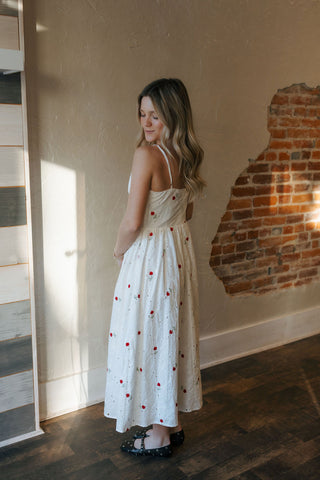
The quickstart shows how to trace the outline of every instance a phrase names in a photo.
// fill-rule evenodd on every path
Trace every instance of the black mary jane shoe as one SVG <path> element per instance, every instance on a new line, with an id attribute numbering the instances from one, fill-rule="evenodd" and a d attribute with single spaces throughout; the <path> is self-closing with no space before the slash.
<path id="1" fill-rule="evenodd" d="M 179 446 L 183 444 L 184 440 L 184 433 L 183 429 L 179 431 L 171 434 L 170 435 L 170 442 L 172 446 Z M 152 429 L 152 425 L 150 426 L 140 430 L 136 431 L 133 437 L 135 439 L 140 439 L 145 438 L 149 436 L 147 433 L 148 430 Z"/>
<path id="2" fill-rule="evenodd" d="M 145 448 L 144 441 L 145 437 L 141 437 L 141 445 L 139 449 L 134 446 L 134 440 L 127 441 L 123 443 L 120 447 L 122 451 L 129 453 L 136 456 L 148 456 L 167 457 L 171 456 L 172 452 L 171 445 L 169 445 L 162 447 L 150 449 Z"/>

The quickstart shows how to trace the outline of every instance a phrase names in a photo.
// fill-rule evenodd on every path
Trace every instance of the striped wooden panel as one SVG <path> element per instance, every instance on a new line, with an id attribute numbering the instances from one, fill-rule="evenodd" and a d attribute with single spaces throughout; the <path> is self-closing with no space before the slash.
<path id="1" fill-rule="evenodd" d="M 0 15 L 6 15 L 18 17 L 18 0 L 0 0 Z"/>
<path id="2" fill-rule="evenodd" d="M 0 48 L 6 49 L 19 50 L 19 43 L 18 22 L 18 18 L 9 16 L 0 16 Z"/>
<path id="3" fill-rule="evenodd" d="M 1 413 L 5 411 L 17 408 L 34 402 L 33 393 L 33 376 L 32 369 L 18 374 L 10 375 L 6 377 L 0 378 L 0 411 Z"/>
<path id="4" fill-rule="evenodd" d="M 23 407 L 4 412 L 0 414 L 0 441 L 2 441 L 22 435 L 31 432 L 35 431 L 35 413 L 34 404 L 33 403 Z"/>
<path id="5" fill-rule="evenodd" d="M 7 228 L 0 228 L 0 266 L 4 266 L 17 264 L 22 263 L 28 263 L 27 238 L 27 225 L 22 225 L 24 226 L 19 226 Z"/>
<path id="6" fill-rule="evenodd" d="M 7 340 L 0 343 L 0 377 L 11 376 L 16 373 L 20 372 L 24 372 L 28 370 L 32 369 L 32 345 L 31 336 L 27 336 L 22 338 Z M 0 386 L 1 395 L 2 397 L 3 393 Z"/>
<path id="7" fill-rule="evenodd" d="M 6 75 L 2 74 L 0 76 L 0 103 L 11 104 L 21 104 L 21 91 L 20 72 Z"/>
<path id="8" fill-rule="evenodd" d="M 25 187 L 2 187 L 0 190 L 0 227 L 6 227 L 11 226 L 24 225 L 27 223 L 26 216 L 25 191 Z"/>
<path id="9" fill-rule="evenodd" d="M 1 146 L 0 149 L 0 186 L 23 186 L 25 183 L 24 164 L 23 147 L 5 147 Z"/>
<path id="10" fill-rule="evenodd" d="M 27 264 L 23 264 L 21 265 L 17 265 L 4 267 L 0 267 L 0 304 L 3 304 L 23 300 L 29 299 L 29 273 Z"/>
<path id="11" fill-rule="evenodd" d="M 27 336 L 27 335 L 31 335 L 30 303 L 31 301 L 27 300 L 26 301 L 16 302 L 0 305 L 0 341 Z"/>
<path id="12" fill-rule="evenodd" d="M 10 145 L 15 146 L 23 146 L 22 118 L 22 111 L 21 106 L 17 105 L 10 105 L 0 104 L 0 145 L 4 145 L 6 146 Z"/>

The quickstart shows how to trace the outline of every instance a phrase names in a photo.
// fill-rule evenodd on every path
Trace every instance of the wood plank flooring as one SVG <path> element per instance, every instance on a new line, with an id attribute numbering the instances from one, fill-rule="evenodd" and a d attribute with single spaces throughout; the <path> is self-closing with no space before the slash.
<path id="1" fill-rule="evenodd" d="M 23 479 L 32 480 L 46 479 L 61 480 L 137 480 L 141 479 L 174 480 L 186 479 L 199 480 L 320 480 L 320 334 L 294 343 L 213 367 L 202 371 L 204 398 L 204 406 L 199 412 L 180 415 L 186 436 L 184 444 L 175 448 L 173 456 L 169 459 L 132 457 L 119 450 L 119 445 L 129 434 L 122 435 L 114 431 L 114 422 L 103 417 L 103 403 L 43 422 L 44 435 L 1 449 L 1 480 Z"/>

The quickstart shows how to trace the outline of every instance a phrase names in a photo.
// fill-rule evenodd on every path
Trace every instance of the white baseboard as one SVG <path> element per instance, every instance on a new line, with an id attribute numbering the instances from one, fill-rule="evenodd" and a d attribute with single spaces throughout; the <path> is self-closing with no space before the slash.
<path id="1" fill-rule="evenodd" d="M 44 434 L 44 431 L 40 428 L 32 432 L 21 435 L 14 437 L 10 438 L 0 442 L 0 448 L 16 443 L 22 441 L 32 438 L 36 436 Z"/>
<path id="2" fill-rule="evenodd" d="M 206 337 L 200 338 L 200 360 L 202 369 L 245 356 L 282 345 L 320 333 L 320 308 L 316 308 L 240 328 L 219 333 Z M 105 366 L 81 373 L 44 383 L 39 385 L 40 401 L 40 418 L 43 420 L 67 413 L 104 401 L 106 370 Z"/>
<path id="3" fill-rule="evenodd" d="M 265 321 L 237 329 L 222 332 L 206 337 L 200 338 L 200 360 L 202 369 L 265 350 L 287 344 L 297 340 L 315 335 L 320 333 L 320 308 L 316 308 Z"/>

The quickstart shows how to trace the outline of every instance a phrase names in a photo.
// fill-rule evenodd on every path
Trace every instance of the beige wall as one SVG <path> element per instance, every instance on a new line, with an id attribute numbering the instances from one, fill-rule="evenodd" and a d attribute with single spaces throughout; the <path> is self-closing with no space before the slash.
<path id="1" fill-rule="evenodd" d="M 320 83 L 319 32 L 320 2 L 308 0 L 30 0 L 25 3 L 26 60 L 32 188 L 40 378 L 44 384 L 89 371 L 86 377 L 78 376 L 79 405 L 96 400 L 100 394 L 89 394 L 96 388 L 100 392 L 94 373 L 106 367 L 106 337 L 117 270 L 112 254 L 117 228 L 125 207 L 127 183 L 137 129 L 135 118 L 135 98 L 145 83 L 162 76 L 180 77 L 185 83 L 190 93 L 198 135 L 206 154 L 202 172 L 208 182 L 206 198 L 197 203 L 192 227 L 199 267 L 201 307 L 201 336 L 206 337 L 320 306 L 319 284 L 260 297 L 229 297 L 209 266 L 211 243 L 230 195 L 230 189 L 239 173 L 247 166 L 248 158 L 254 158 L 268 145 L 267 108 L 276 89 L 304 81 L 311 87 Z M 43 416 L 74 408 L 64 403 L 52 411 L 44 406 L 49 390 L 45 387 L 42 394 Z"/>

